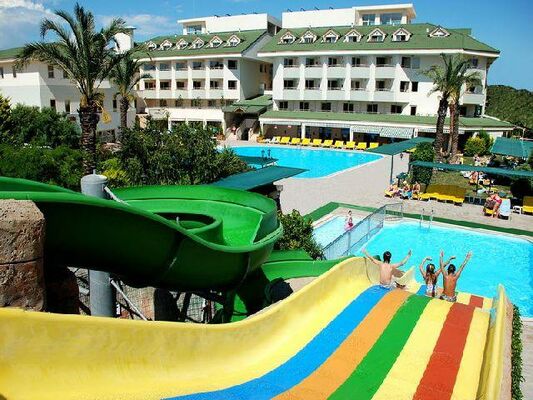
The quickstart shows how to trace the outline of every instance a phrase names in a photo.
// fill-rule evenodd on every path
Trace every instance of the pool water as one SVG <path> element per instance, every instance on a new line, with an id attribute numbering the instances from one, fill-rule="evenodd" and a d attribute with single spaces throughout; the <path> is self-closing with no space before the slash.
<path id="1" fill-rule="evenodd" d="M 295 178 L 314 178 L 327 176 L 340 171 L 362 165 L 382 158 L 382 156 L 375 154 L 359 152 L 352 152 L 329 149 L 314 149 L 279 147 L 266 147 L 262 146 L 244 147 L 238 147 L 231 148 L 239 155 L 261 157 L 265 152 L 270 151 L 270 157 L 278 159 L 277 165 L 291 167 L 307 169 L 307 171 L 295 176 Z"/>
<path id="2" fill-rule="evenodd" d="M 314 235 L 315 239 L 320 246 L 324 247 L 333 241 L 341 235 L 345 230 L 345 217 L 338 216 L 331 219 L 317 227 L 314 231 Z M 360 219 L 353 216 L 352 219 L 355 225 Z"/>
<path id="3" fill-rule="evenodd" d="M 533 317 L 533 243 L 526 240 L 502 235 L 497 233 L 489 234 L 458 228 L 451 228 L 439 226 L 421 227 L 414 221 L 385 226 L 365 245 L 370 254 L 381 254 L 387 250 L 391 252 L 393 262 L 399 262 L 411 248 L 413 254 L 409 262 L 402 269 L 404 270 L 412 266 L 416 266 L 416 279 L 420 282 L 424 282 L 417 266 L 425 256 L 432 256 L 432 262 L 438 266 L 440 249 L 445 251 L 445 260 L 454 255 L 458 258 L 452 262 L 459 268 L 467 252 L 472 251 L 473 255 L 463 272 L 458 284 L 458 290 L 488 297 L 495 297 L 498 284 L 503 284 L 509 297 L 520 309 L 523 316 Z M 338 236 L 343 233 L 343 217 L 338 217 L 326 223 L 337 227 Z M 439 277 L 439 286 L 442 287 L 442 281 Z M 323 236 L 320 230 L 317 236 Z M 355 255 L 361 255 L 359 251 Z"/>

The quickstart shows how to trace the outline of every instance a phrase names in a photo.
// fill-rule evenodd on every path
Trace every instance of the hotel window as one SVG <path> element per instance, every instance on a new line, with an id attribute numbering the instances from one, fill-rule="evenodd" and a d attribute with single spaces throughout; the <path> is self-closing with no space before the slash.
<path id="1" fill-rule="evenodd" d="M 201 70 L 203 67 L 203 62 L 199 61 L 194 61 L 192 64 L 192 69 L 195 70 Z"/>
<path id="2" fill-rule="evenodd" d="M 416 81 L 412 82 L 411 83 L 411 91 L 414 92 L 418 92 L 418 82 L 414 82 Z"/>
<path id="3" fill-rule="evenodd" d="M 321 111 L 328 112 L 332 111 L 331 102 L 323 102 L 325 103 L 321 103 Z"/>
<path id="4" fill-rule="evenodd" d="M 210 83 L 210 89 L 220 89 L 220 83 L 219 81 L 211 80 Z"/>
<path id="5" fill-rule="evenodd" d="M 326 35 L 323 40 L 324 40 L 325 43 L 336 43 L 338 39 L 338 37 L 335 33 L 331 32 Z"/>
<path id="6" fill-rule="evenodd" d="M 295 60 L 292 58 L 285 58 L 284 61 L 284 67 L 294 67 L 295 65 Z"/>
<path id="7" fill-rule="evenodd" d="M 195 80 L 194 82 L 193 80 L 193 90 L 198 90 L 202 89 L 202 81 Z"/>
<path id="8" fill-rule="evenodd" d="M 231 90 L 236 90 L 237 88 L 237 81 L 235 80 L 229 80 L 228 83 L 228 89 Z"/>
<path id="9" fill-rule="evenodd" d="M 13 78 L 16 78 L 17 76 L 17 70 L 15 66 L 12 67 L 12 72 Z"/>
<path id="10" fill-rule="evenodd" d="M 279 101 L 278 106 L 279 110 L 287 110 L 288 108 L 288 101 Z"/>
<path id="11" fill-rule="evenodd" d="M 391 114 L 401 114 L 402 112 L 402 106 L 398 105 L 391 105 Z"/>
<path id="12" fill-rule="evenodd" d="M 50 108 L 54 109 L 55 111 L 56 109 L 56 100 L 54 99 L 50 99 Z"/>
<path id="13" fill-rule="evenodd" d="M 166 63 L 160 63 L 159 66 L 159 70 L 162 71 L 169 71 L 170 69 L 170 64 Z"/>
<path id="14" fill-rule="evenodd" d="M 403 92 L 408 92 L 409 90 L 409 81 L 401 81 L 400 84 L 400 91 Z"/>
<path id="15" fill-rule="evenodd" d="M 377 81 L 376 82 L 376 90 L 379 91 L 385 91 L 386 89 L 385 84 L 387 83 L 383 80 L 379 80 Z"/>
<path id="16" fill-rule="evenodd" d="M 285 80 L 284 81 L 284 89 L 295 89 L 297 88 L 296 81 L 291 79 L 287 79 Z"/>
<path id="17" fill-rule="evenodd" d="M 362 90 L 361 80 L 352 80 L 351 83 L 351 90 Z"/>
<path id="18" fill-rule="evenodd" d="M 367 113 L 377 113 L 378 111 L 378 105 L 376 104 L 367 104 Z"/>
<path id="19" fill-rule="evenodd" d="M 176 81 L 176 89 L 179 90 L 185 90 L 186 88 L 186 81 Z"/>
<path id="20" fill-rule="evenodd" d="M 228 41 L 228 46 L 231 47 L 235 47 L 240 43 L 240 39 L 237 36 L 233 35 Z"/>
<path id="21" fill-rule="evenodd" d="M 210 61 L 210 69 L 215 69 L 220 70 L 218 69 L 223 69 L 223 63 L 219 61 Z"/>
<path id="22" fill-rule="evenodd" d="M 477 68 L 479 63 L 479 60 L 476 58 L 472 58 L 470 62 L 471 69 L 472 68 Z"/>
<path id="23" fill-rule="evenodd" d="M 368 41 L 371 42 L 383 42 L 384 40 L 384 35 L 383 35 L 380 33 L 376 33 L 372 35 L 371 35 Z"/>
<path id="24" fill-rule="evenodd" d="M 305 62 L 305 66 L 308 67 L 318 66 L 319 65 L 319 61 L 315 58 L 306 58 Z"/>
<path id="25" fill-rule="evenodd" d="M 146 71 L 155 71 L 156 67 L 155 69 L 155 64 L 144 64 L 143 66 L 143 70 Z"/>
<path id="26" fill-rule="evenodd" d="M 401 60 L 401 64 L 402 68 L 411 68 L 411 57 L 402 57 Z"/>
<path id="27" fill-rule="evenodd" d="M 412 57 L 411 60 L 411 68 L 414 69 L 419 69 L 420 67 L 420 58 L 418 57 Z"/>
<path id="28" fill-rule="evenodd" d="M 352 66 L 361 66 L 362 64 L 362 59 L 359 57 L 352 57 L 351 62 Z"/>
<path id="29" fill-rule="evenodd" d="M 4 71 L 3 67 L 0 67 L 0 79 L 4 79 Z"/>
<path id="30" fill-rule="evenodd" d="M 171 89 L 171 85 L 170 81 L 161 81 L 160 84 L 160 90 L 169 90 Z"/>
<path id="31" fill-rule="evenodd" d="M 175 66 L 177 71 L 182 71 L 187 70 L 187 63 L 183 62 L 179 62 L 175 64 Z"/>
<path id="32" fill-rule="evenodd" d="M 71 105 L 70 100 L 65 100 L 65 111 L 66 113 L 70 113 L 71 111 Z"/>
<path id="33" fill-rule="evenodd" d="M 415 116 L 416 116 L 417 108 L 417 106 L 410 106 L 410 115 Z"/>
<path id="34" fill-rule="evenodd" d="M 200 25 L 191 25 L 186 27 L 187 31 L 186 29 L 187 35 L 191 35 L 198 34 L 202 33 L 202 26 Z"/>
<path id="35" fill-rule="evenodd" d="M 329 57 L 328 60 L 328 65 L 329 67 L 333 67 L 338 66 L 338 58 L 336 57 Z"/>
<path id="36" fill-rule="evenodd" d="M 145 81 L 145 90 L 151 90 L 155 89 L 155 81 Z"/>
<path id="37" fill-rule="evenodd" d="M 401 24 L 402 14 L 400 13 L 384 13 L 386 14 L 381 14 L 381 24 L 384 25 L 396 25 Z"/>
<path id="38" fill-rule="evenodd" d="M 375 14 L 364 14 L 362 18 L 362 24 L 365 25 L 375 25 Z"/>
<path id="39" fill-rule="evenodd" d="M 47 69 L 48 71 L 48 78 L 53 79 L 55 76 L 54 71 L 54 67 L 52 65 L 48 65 Z"/>
<path id="40" fill-rule="evenodd" d="M 112 101 L 112 109 L 113 111 L 117 111 L 117 101 L 118 100 L 114 99 Z"/>
<path id="41" fill-rule="evenodd" d="M 216 100 L 208 100 L 208 103 L 207 104 L 208 108 L 216 108 Z"/>
<path id="42" fill-rule="evenodd" d="M 335 79 L 336 80 L 328 80 L 328 90 L 340 90 L 342 89 L 342 85 L 341 85 L 340 81 Z"/>
<path id="43" fill-rule="evenodd" d="M 379 67 L 391 66 L 392 59 L 388 57 L 377 57 L 376 60 L 376 66 Z"/>
<path id="44" fill-rule="evenodd" d="M 343 103 L 343 112 L 354 112 L 354 104 L 352 103 Z"/>
<path id="45" fill-rule="evenodd" d="M 305 89 L 314 90 L 312 89 L 316 89 L 319 87 L 316 85 L 316 81 L 313 79 L 309 79 L 305 81 Z"/>
<path id="46" fill-rule="evenodd" d="M 228 60 L 228 69 L 232 70 L 236 70 L 238 66 L 237 60 Z"/>
<path id="47" fill-rule="evenodd" d="M 309 111 L 309 102 L 300 102 L 299 105 L 299 110 L 304 111 Z"/>

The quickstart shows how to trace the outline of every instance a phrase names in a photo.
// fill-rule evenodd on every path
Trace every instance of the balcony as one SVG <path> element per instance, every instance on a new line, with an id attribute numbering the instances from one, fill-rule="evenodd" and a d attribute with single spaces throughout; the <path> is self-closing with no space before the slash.
<path id="1" fill-rule="evenodd" d="M 289 88 L 285 88 L 283 91 L 283 100 L 299 100 L 300 98 L 300 90 L 299 90 L 296 88 L 291 89 Z"/>
<path id="2" fill-rule="evenodd" d="M 184 88 L 178 88 L 180 89 L 176 89 L 173 93 L 173 97 L 175 98 L 179 98 L 179 97 L 183 98 L 187 98 L 188 96 L 188 90 Z"/>
<path id="3" fill-rule="evenodd" d="M 351 78 L 367 79 L 369 78 L 370 68 L 367 66 L 363 66 L 362 64 L 359 66 L 352 66 L 350 70 L 350 74 Z"/>
<path id="4" fill-rule="evenodd" d="M 306 78 L 322 78 L 323 70 L 322 66 L 320 65 L 314 65 L 312 66 L 306 66 L 304 72 L 305 79 Z"/>
<path id="5" fill-rule="evenodd" d="M 196 69 L 192 69 L 191 73 L 192 77 L 193 78 L 201 78 L 205 79 L 206 75 L 206 71 L 204 67 L 201 68 Z"/>
<path id="6" fill-rule="evenodd" d="M 344 65 L 338 64 L 334 66 L 328 66 L 327 71 L 327 77 L 330 78 L 340 78 L 344 79 L 346 75 L 346 69 Z"/>
<path id="7" fill-rule="evenodd" d="M 467 92 L 463 94 L 462 99 L 462 103 L 464 104 L 468 104 L 483 105 L 485 101 L 485 95 L 482 93 L 471 93 Z"/>
<path id="8" fill-rule="evenodd" d="M 160 70 L 159 73 L 159 79 L 162 79 L 167 80 L 172 78 L 172 71 L 170 70 L 163 70 L 165 71 Z"/>
<path id="9" fill-rule="evenodd" d="M 346 99 L 346 95 L 344 89 L 341 87 L 337 87 L 335 88 L 331 87 L 327 89 L 327 93 L 326 95 L 328 100 L 344 100 Z"/>
<path id="10" fill-rule="evenodd" d="M 395 94 L 391 89 L 387 88 L 381 88 L 376 90 L 374 93 L 373 99 L 374 101 L 389 102 L 394 102 L 395 100 Z"/>
<path id="11" fill-rule="evenodd" d="M 175 77 L 178 79 L 187 79 L 188 77 L 188 69 L 186 68 L 184 69 L 176 69 L 175 73 Z"/>
<path id="12" fill-rule="evenodd" d="M 395 77 L 396 71 L 396 67 L 390 64 L 377 64 L 375 70 L 375 78 L 378 79 L 394 79 Z"/>
<path id="13" fill-rule="evenodd" d="M 154 99 L 159 98 L 155 89 L 155 88 L 153 89 L 149 89 L 140 91 L 140 96 L 147 99 Z"/>
<path id="14" fill-rule="evenodd" d="M 304 91 L 303 96 L 304 100 L 322 100 L 322 97 L 323 93 L 321 89 L 320 91 L 320 87 L 316 86 L 318 87 L 308 88 L 304 89 Z"/>
<path id="15" fill-rule="evenodd" d="M 209 75 L 211 79 L 215 78 L 218 79 L 222 79 L 224 76 L 224 72 L 223 68 L 214 68 L 216 69 L 210 68 L 209 73 Z"/>
<path id="16" fill-rule="evenodd" d="M 284 66 L 283 73 L 284 78 L 299 78 L 300 76 L 300 69 L 298 65 L 294 65 L 296 66 Z"/>
<path id="17" fill-rule="evenodd" d="M 370 97 L 369 92 L 363 89 L 357 90 L 352 89 L 349 94 L 349 99 L 353 101 L 370 101 Z"/>
<path id="18" fill-rule="evenodd" d="M 219 98 L 223 97 L 224 91 L 222 88 L 217 88 L 219 89 L 211 89 L 208 91 L 208 95 L 207 98 L 210 99 L 221 99 Z"/>

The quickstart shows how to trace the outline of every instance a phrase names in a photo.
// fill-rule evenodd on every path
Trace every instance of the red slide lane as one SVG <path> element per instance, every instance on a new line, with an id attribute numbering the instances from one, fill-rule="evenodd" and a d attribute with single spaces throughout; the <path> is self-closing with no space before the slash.
<path id="1" fill-rule="evenodd" d="M 476 295 L 471 295 L 469 305 L 474 307 L 483 308 L 483 304 L 484 300 L 483 297 L 475 296 Z"/>

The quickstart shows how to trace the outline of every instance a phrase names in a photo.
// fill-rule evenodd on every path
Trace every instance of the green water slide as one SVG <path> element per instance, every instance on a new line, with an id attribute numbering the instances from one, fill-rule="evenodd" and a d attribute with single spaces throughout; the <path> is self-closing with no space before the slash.
<path id="1" fill-rule="evenodd" d="M 230 290 L 239 286 L 268 259 L 275 242 L 283 232 L 278 221 L 275 202 L 263 196 L 248 192 L 211 186 L 155 186 L 128 188 L 113 191 L 123 202 L 93 198 L 58 187 L 20 179 L 0 177 L 0 199 L 33 200 L 46 217 L 45 255 L 49 261 L 110 272 L 131 286 L 152 286 L 183 291 Z"/>

